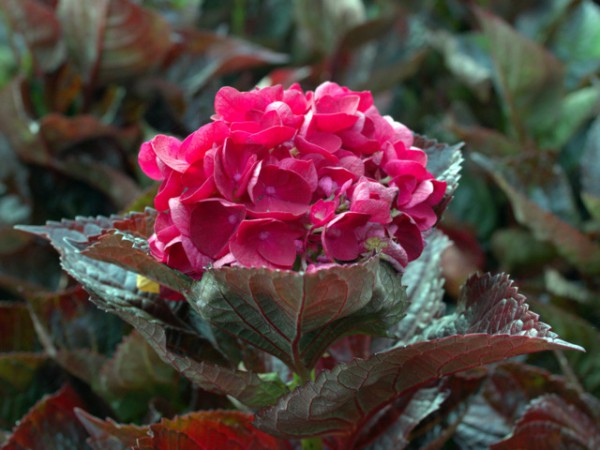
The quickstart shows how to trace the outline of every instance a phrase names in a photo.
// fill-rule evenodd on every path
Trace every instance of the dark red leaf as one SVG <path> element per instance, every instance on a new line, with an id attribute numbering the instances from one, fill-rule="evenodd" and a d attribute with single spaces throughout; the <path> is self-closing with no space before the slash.
<path id="1" fill-rule="evenodd" d="M 517 423 L 515 429 L 510 437 L 489 447 L 493 450 L 537 449 L 542 450 L 571 449 L 596 449 L 600 447 L 600 428 L 596 419 L 588 414 L 555 394 L 547 394 L 532 401 L 528 406 L 523 415 Z"/>
<path id="2" fill-rule="evenodd" d="M 101 84 L 117 81 L 124 81 L 147 73 L 161 64 L 171 45 L 170 27 L 158 13 L 142 7 L 128 0 L 62 0 L 58 7 L 58 12 L 69 51 L 88 81 L 94 80 Z"/>
<path id="3" fill-rule="evenodd" d="M 322 373 L 317 378 L 284 397 L 274 406 L 260 412 L 256 424 L 267 432 L 290 438 L 330 434 L 351 434 L 372 415 L 408 390 L 453 373 L 519 355 L 550 349 L 581 349 L 560 339 L 529 310 L 524 297 L 519 295 L 507 276 L 473 276 L 465 288 L 456 314 L 439 319 L 439 324 L 430 328 L 433 339 L 391 349 L 374 355 L 366 360 L 357 360 Z"/>
<path id="4" fill-rule="evenodd" d="M 61 38 L 60 25 L 51 8 L 36 0 L 1 0 L 0 7 L 6 16 L 13 31 L 22 35 L 27 46 L 33 55 L 35 63 L 42 72 L 52 72 L 64 61 L 65 55 L 64 43 Z"/>
<path id="5" fill-rule="evenodd" d="M 201 281 L 195 283 L 189 300 L 210 323 L 279 358 L 300 373 L 306 373 L 307 369 L 311 369 L 327 347 L 341 336 L 351 334 L 385 334 L 387 326 L 396 322 L 403 312 L 405 305 L 400 275 L 392 268 L 378 259 L 372 259 L 367 262 L 329 268 L 310 273 L 248 268 L 225 268 L 205 271 Z"/>
<path id="6" fill-rule="evenodd" d="M 135 448 L 140 450 L 155 449 L 177 448 L 181 450 L 243 449 L 268 450 L 292 450 L 290 444 L 256 429 L 252 424 L 252 415 L 236 411 L 212 411 L 194 413 L 171 420 L 163 420 L 158 424 L 150 426 L 152 438 L 145 440 L 151 445 L 139 445 Z"/>
<path id="7" fill-rule="evenodd" d="M 45 397 L 37 403 L 17 425 L 7 443 L 3 446 L 1 450 L 45 450 L 51 448 L 66 448 L 89 449 L 85 441 L 87 436 L 85 429 L 81 426 L 74 413 L 74 408 L 85 406 L 74 389 L 67 385 L 54 395 Z"/>
<path id="8" fill-rule="evenodd" d="M 135 445 L 137 440 L 142 437 L 147 436 L 148 427 L 137 426 L 126 424 L 119 424 L 109 419 L 105 421 L 98 419 L 80 408 L 75 408 L 75 414 L 90 436 L 87 441 L 93 450 L 124 450 L 129 449 Z"/>

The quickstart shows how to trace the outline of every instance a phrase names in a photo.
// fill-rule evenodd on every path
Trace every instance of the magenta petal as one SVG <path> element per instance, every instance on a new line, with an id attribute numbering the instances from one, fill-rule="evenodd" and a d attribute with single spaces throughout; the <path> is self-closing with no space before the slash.
<path id="1" fill-rule="evenodd" d="M 322 242 L 324 250 L 329 257 L 336 260 L 345 261 L 351 261 L 357 259 L 362 251 L 362 242 L 360 242 L 361 228 L 367 224 L 369 219 L 369 215 L 355 212 L 346 212 L 338 216 L 327 225 L 323 231 L 322 236 Z"/>
<path id="2" fill-rule="evenodd" d="M 424 247 L 424 241 L 419 227 L 406 215 L 400 215 L 394 219 L 394 224 L 395 228 L 394 239 L 405 251 L 409 261 L 414 260 L 420 256 Z"/>
<path id="3" fill-rule="evenodd" d="M 138 162 L 143 172 L 149 177 L 154 180 L 160 180 L 164 179 L 164 175 L 160 169 L 158 164 L 156 155 L 152 147 L 151 142 L 146 142 L 141 145 L 140 151 L 138 155 Z"/>
<path id="4" fill-rule="evenodd" d="M 319 130 L 327 132 L 337 132 L 352 127 L 358 119 L 358 116 L 349 114 L 342 113 L 326 114 L 317 113 L 313 115 L 315 123 Z"/>
<path id="5" fill-rule="evenodd" d="M 314 227 L 319 227 L 331 221 L 334 216 L 337 207 L 339 203 L 337 199 L 332 201 L 327 201 L 320 199 L 311 206 L 309 217 Z"/>
<path id="6" fill-rule="evenodd" d="M 181 181 L 181 174 L 171 171 L 167 178 L 161 184 L 154 200 L 154 207 L 159 211 L 166 211 L 169 207 L 169 200 L 174 197 L 178 197 L 180 195 L 184 188 Z"/>
<path id="7" fill-rule="evenodd" d="M 298 134 L 295 139 L 295 143 L 297 148 L 301 153 L 308 154 L 312 153 L 321 155 L 332 162 L 337 162 L 338 158 L 333 154 L 341 148 L 341 139 L 333 134 L 327 133 L 315 133 L 310 136 L 310 138 Z"/>
<path id="8" fill-rule="evenodd" d="M 190 164 L 203 159 L 207 151 L 216 146 L 222 145 L 228 134 L 228 127 L 223 122 L 219 121 L 203 126 L 189 136 L 182 142 L 180 152 Z"/>
<path id="9" fill-rule="evenodd" d="M 301 236 L 300 228 L 293 227 L 282 221 L 267 218 L 267 219 L 244 220 L 240 225 L 236 234 L 230 244 L 230 249 L 235 258 L 241 265 L 249 267 L 256 267 L 291 268 L 296 258 L 296 247 L 295 240 Z"/>
<path id="10" fill-rule="evenodd" d="M 265 165 L 254 175 L 248 187 L 249 193 L 253 204 L 248 207 L 252 212 L 265 213 L 285 213 L 295 216 L 303 214 L 309 209 L 309 204 L 312 196 L 312 192 L 308 183 L 299 175 L 295 172 L 290 170 L 282 169 L 274 165 Z"/>
<path id="11" fill-rule="evenodd" d="M 190 238 L 199 251 L 212 258 L 216 258 L 222 250 L 227 244 L 239 225 L 245 217 L 246 212 L 244 206 L 232 203 L 219 199 L 208 199 L 200 202 L 196 204 L 191 213 Z"/>
<path id="12" fill-rule="evenodd" d="M 430 205 L 422 203 L 411 208 L 402 209 L 403 212 L 411 217 L 417 225 L 419 229 L 424 231 L 429 229 L 433 227 L 437 221 L 438 218 L 433 209 Z"/>
<path id="13" fill-rule="evenodd" d="M 431 195 L 434 191 L 434 186 L 430 180 L 424 180 L 426 181 L 421 181 L 413 192 L 410 201 L 404 205 L 404 208 L 410 208 L 421 203 L 426 201 Z"/>
<path id="14" fill-rule="evenodd" d="M 302 177 L 310 187 L 311 193 L 315 191 L 318 185 L 318 175 L 313 161 L 309 160 L 301 160 L 294 158 L 285 158 L 279 162 L 278 166 L 282 169 L 293 171 Z"/>
<path id="15" fill-rule="evenodd" d="M 189 163 L 180 157 L 180 146 L 181 144 L 179 140 L 173 137 L 164 135 L 158 135 L 151 141 L 151 145 L 158 159 L 162 161 L 165 165 L 178 172 L 183 173 L 188 169 Z"/>

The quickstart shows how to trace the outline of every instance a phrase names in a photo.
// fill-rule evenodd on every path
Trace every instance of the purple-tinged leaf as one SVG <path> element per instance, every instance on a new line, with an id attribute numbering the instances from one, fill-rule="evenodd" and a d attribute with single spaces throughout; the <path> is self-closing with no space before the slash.
<path id="1" fill-rule="evenodd" d="M 125 318 L 125 313 L 118 313 L 132 324 L 136 329 L 150 344 L 162 360 L 174 367 L 177 371 L 201 388 L 210 392 L 225 395 L 230 395 L 250 408 L 259 408 L 271 405 L 281 396 L 287 393 L 287 388 L 281 381 L 277 380 L 270 381 L 261 379 L 257 374 L 245 371 L 235 370 L 224 365 L 216 364 L 210 361 L 211 349 L 206 349 L 207 345 L 194 336 L 187 336 L 183 333 L 173 333 L 168 329 L 144 318 L 140 315 L 131 315 Z M 203 348 L 196 348 L 201 344 Z"/>
<path id="2" fill-rule="evenodd" d="M 83 73 L 84 78 L 88 81 L 96 81 L 101 84 L 127 80 L 147 73 L 160 65 L 172 45 L 169 24 L 157 13 L 142 7 L 129 0 L 61 0 L 57 11 L 63 30 L 69 52 Z"/>
<path id="3" fill-rule="evenodd" d="M 7 18 L 12 31 L 21 34 L 33 57 L 34 62 L 41 72 L 51 72 L 58 68 L 65 58 L 65 47 L 61 37 L 60 25 L 51 8 L 36 0 L 1 0 L 0 8 Z"/>
<path id="4" fill-rule="evenodd" d="M 551 374 L 537 367 L 513 362 L 508 362 L 492 368 L 480 392 L 469 404 L 469 409 L 458 427 L 454 440 L 460 447 L 468 449 L 487 448 L 508 435 L 511 431 L 515 423 L 530 401 L 551 392 L 557 395 L 562 399 L 590 416 L 594 416 L 594 405 L 590 403 L 588 394 L 582 396 L 568 384 L 565 379 Z"/>
<path id="5" fill-rule="evenodd" d="M 555 394 L 547 394 L 532 401 L 528 406 L 523 415 L 517 423 L 515 428 L 510 437 L 491 446 L 491 450 L 537 449 L 542 450 L 569 449 L 596 449 L 600 447 L 600 428 L 598 424 L 598 417 L 593 417 Z"/>
<path id="6" fill-rule="evenodd" d="M 85 406 L 74 389 L 67 385 L 53 395 L 45 397 L 38 402 L 18 424 L 7 442 L 0 449 L 5 450 L 43 450 L 51 448 L 63 448 L 90 449 L 85 441 L 87 436 L 85 429 L 81 426 L 74 413 L 74 408 Z"/>
<path id="7" fill-rule="evenodd" d="M 88 445 L 94 450 L 127 450 L 133 447 L 136 443 L 137 439 L 142 437 L 147 436 L 148 427 L 139 426 L 127 424 L 118 424 L 109 418 L 105 421 L 98 419 L 80 408 L 75 408 L 75 413 L 80 423 L 84 426 L 90 437 L 87 440 Z"/>
<path id="8" fill-rule="evenodd" d="M 189 286 L 189 281 L 186 276 L 159 262 L 148 253 L 147 242 L 144 238 L 137 238 L 127 232 L 115 231 L 110 231 L 101 236 L 90 246 L 82 250 L 81 254 L 96 260 L 117 265 L 122 268 L 142 275 L 146 278 L 150 279 L 179 292 L 187 290 Z"/>
<path id="9" fill-rule="evenodd" d="M 422 389 L 418 390 L 412 395 L 407 395 L 407 399 L 401 398 L 384 409 L 384 413 L 389 413 L 392 409 L 396 420 L 384 433 L 379 436 L 372 442 L 363 442 L 359 439 L 356 447 L 370 450 L 403 449 L 409 444 L 410 433 L 428 416 L 439 409 L 442 404 L 448 397 L 449 393 L 442 391 L 437 387 Z M 374 417 L 379 418 L 379 416 L 384 414 L 380 412 Z M 403 400 L 400 404 L 399 405 L 399 400 Z"/>
<path id="10" fill-rule="evenodd" d="M 403 276 L 403 282 L 407 287 L 407 296 L 409 304 L 405 317 L 391 329 L 391 333 L 401 342 L 408 343 L 427 327 L 436 318 L 443 314 L 446 305 L 442 302 L 444 280 L 442 276 L 441 255 L 448 245 L 450 240 L 437 230 L 426 239 L 427 243 L 421 256 L 416 260 L 409 263 Z"/>
<path id="11" fill-rule="evenodd" d="M 133 271 L 182 293 L 189 288 L 191 280 L 186 275 L 173 270 L 157 261 L 148 254 L 146 238 L 151 234 L 156 212 L 148 208 L 145 212 L 136 212 L 121 216 L 86 218 L 80 217 L 73 221 L 49 222 L 44 226 L 21 226 L 19 229 L 45 237 L 50 240 L 53 245 L 63 257 L 67 255 L 80 255 L 93 258 L 105 263 L 115 264 L 129 271 Z M 74 259 L 73 263 L 78 264 Z"/>
<path id="12" fill-rule="evenodd" d="M 55 162 L 53 166 L 63 174 L 72 178 L 72 179 L 82 181 L 107 196 L 117 209 L 122 209 L 135 199 L 141 192 L 139 188 L 132 178 L 126 175 L 122 172 L 107 165 L 101 162 L 94 162 L 78 160 L 73 158 L 63 162 Z"/>
<path id="13" fill-rule="evenodd" d="M 563 256 L 582 273 L 592 275 L 600 273 L 600 246 L 587 236 L 555 215 L 543 209 L 512 186 L 502 174 L 489 161 L 478 155 L 474 155 L 478 163 L 484 167 L 508 197 L 513 207 L 516 218 L 523 225 L 531 229 L 537 239 L 550 242 L 555 245 L 559 253 Z"/>
<path id="14" fill-rule="evenodd" d="M 457 315 L 450 316 L 435 329 L 437 335 L 446 336 L 390 349 L 376 354 L 366 360 L 356 360 L 320 374 L 315 381 L 308 383 L 282 398 L 276 405 L 260 412 L 257 418 L 257 426 L 268 432 L 289 438 L 331 434 L 353 434 L 373 414 L 393 401 L 407 391 L 450 374 L 509 358 L 513 356 L 551 349 L 582 349 L 558 338 L 534 313 L 530 312 L 523 296 L 519 295 L 506 276 L 472 276 L 467 284 L 461 297 Z"/>
<path id="15" fill-rule="evenodd" d="M 401 316 L 405 308 L 404 291 L 401 285 L 401 276 L 392 267 L 374 257 L 363 263 L 328 268 L 309 273 L 248 268 L 227 268 L 206 270 L 201 281 L 195 283 L 188 300 L 209 323 L 279 358 L 300 374 L 312 368 L 327 347 L 340 337 L 350 334 L 385 334 L 388 326 L 396 322 Z"/>

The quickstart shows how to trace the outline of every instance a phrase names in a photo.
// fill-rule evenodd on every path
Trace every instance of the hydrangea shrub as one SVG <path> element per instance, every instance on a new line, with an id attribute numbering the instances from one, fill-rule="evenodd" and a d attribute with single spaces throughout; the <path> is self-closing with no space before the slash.
<path id="1" fill-rule="evenodd" d="M 114 448 L 213 448 L 234 445 L 245 448 L 404 448 L 413 440 L 437 445 L 436 423 L 466 440 L 478 413 L 464 410 L 462 429 L 455 423 L 454 408 L 500 376 L 481 366 L 539 350 L 582 349 L 562 340 L 530 310 L 525 298 L 506 275 L 473 275 L 464 286 L 453 314 L 445 314 L 439 260 L 449 241 L 433 228 L 457 184 L 461 160 L 459 149 L 414 135 L 407 127 L 379 113 L 369 92 L 356 92 L 327 81 L 312 91 L 274 86 L 243 92 L 223 87 L 216 96 L 213 120 L 183 140 L 161 135 L 142 145 L 138 163 L 149 177 L 160 182 L 152 209 L 122 216 L 79 218 L 24 229 L 47 238 L 59 252 L 63 268 L 89 292 L 91 300 L 100 308 L 115 314 L 136 328 L 128 345 L 147 343 L 159 357 L 196 386 L 240 408 L 242 412 L 196 412 L 147 426 L 121 425 L 91 416 L 73 390 L 67 389 L 44 401 L 78 426 L 77 441 L 85 428 L 94 449 L 109 441 Z M 476 400 L 501 426 L 479 433 L 487 445 L 505 446 L 505 411 L 480 393 Z M 580 394 L 568 394 L 570 404 L 584 420 L 594 421 L 593 405 Z M 25 426 L 35 426 L 44 412 L 34 409 L 25 419 Z M 536 376 L 546 383 L 556 383 L 543 374 L 515 374 L 515 380 Z M 537 411 L 530 408 L 519 431 Z M 17 428 L 12 443 L 26 438 Z M 546 430 L 543 436 L 554 437 L 556 430 Z M 119 372 L 112 360 L 109 371 Z M 94 372 L 85 373 L 93 382 Z"/>

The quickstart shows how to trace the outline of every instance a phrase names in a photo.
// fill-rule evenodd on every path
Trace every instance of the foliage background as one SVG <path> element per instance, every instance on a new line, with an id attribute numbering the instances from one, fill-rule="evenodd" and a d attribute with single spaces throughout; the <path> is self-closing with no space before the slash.
<path id="1" fill-rule="evenodd" d="M 13 225 L 144 209 L 156 190 L 137 168 L 136 157 L 140 143 L 161 132 L 183 137 L 208 121 L 215 92 L 225 84 L 245 91 L 259 84 L 300 82 L 307 90 L 326 80 L 374 92 L 378 107 L 417 132 L 449 143 L 463 141 L 466 160 L 460 186 L 440 227 L 454 242 L 442 256 L 446 301 L 452 305 L 465 278 L 474 271 L 510 272 L 540 314 L 563 338 L 586 348 L 587 354 L 553 352 L 528 358 L 530 362 L 567 377 L 576 390 L 600 396 L 600 295 L 600 6 L 590 0 L 465 1 L 319 0 L 128 0 L 0 0 L 0 158 L 0 400 L 0 440 L 37 401 L 69 380 L 97 415 L 110 415 L 124 422 L 148 423 L 191 410 L 229 406 L 225 398 L 202 392 L 178 376 L 121 320 L 87 304 L 86 295 L 60 269 L 57 256 L 46 242 L 14 230 Z"/>

